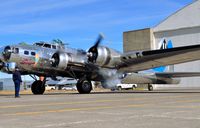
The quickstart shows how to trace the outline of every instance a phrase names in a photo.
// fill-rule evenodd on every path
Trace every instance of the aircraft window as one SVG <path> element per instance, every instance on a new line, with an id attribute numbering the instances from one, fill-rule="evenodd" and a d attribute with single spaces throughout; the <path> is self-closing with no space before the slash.
<path id="1" fill-rule="evenodd" d="M 34 56 L 35 56 L 35 52 L 31 52 L 31 55 Z"/>
<path id="2" fill-rule="evenodd" d="M 58 46 L 58 49 L 61 49 L 61 46 Z"/>
<path id="3" fill-rule="evenodd" d="M 41 43 L 35 43 L 36 46 L 43 46 L 45 44 Z"/>
<path id="4" fill-rule="evenodd" d="M 49 48 L 51 48 L 51 45 L 49 44 L 44 44 L 44 47 Z"/>
<path id="5" fill-rule="evenodd" d="M 15 48 L 14 51 L 14 53 L 18 54 L 19 52 L 19 48 Z"/>
<path id="6" fill-rule="evenodd" d="M 56 46 L 54 45 L 52 45 L 52 49 L 56 49 Z"/>
<path id="7" fill-rule="evenodd" d="M 24 51 L 25 56 L 26 55 L 29 55 L 29 51 Z"/>

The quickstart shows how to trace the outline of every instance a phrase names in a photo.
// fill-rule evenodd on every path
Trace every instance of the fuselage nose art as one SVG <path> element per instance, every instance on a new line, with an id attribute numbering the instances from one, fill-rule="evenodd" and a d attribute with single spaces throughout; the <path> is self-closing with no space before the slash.
<path id="1" fill-rule="evenodd" d="M 34 67 L 36 67 L 39 61 L 39 54 L 40 53 L 36 52 L 35 57 L 35 62 Z"/>

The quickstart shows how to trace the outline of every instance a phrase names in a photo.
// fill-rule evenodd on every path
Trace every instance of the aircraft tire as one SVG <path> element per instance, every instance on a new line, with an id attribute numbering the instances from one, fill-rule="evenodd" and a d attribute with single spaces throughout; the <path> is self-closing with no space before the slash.
<path id="1" fill-rule="evenodd" d="M 34 81 L 31 87 L 32 93 L 36 95 L 42 95 L 44 93 L 45 89 L 44 83 L 42 81 L 38 80 L 36 81 Z"/>
<path id="2" fill-rule="evenodd" d="M 151 91 L 153 91 L 153 87 L 150 83 L 148 86 L 148 90 Z"/>
<path id="3" fill-rule="evenodd" d="M 119 85 L 118 90 L 121 91 L 122 89 L 121 85 L 120 87 Z"/>
<path id="4" fill-rule="evenodd" d="M 79 82 L 78 80 L 77 86 L 76 84 L 78 92 L 81 94 L 89 94 L 90 93 L 92 89 L 92 85 L 90 81 L 86 80 L 80 80 Z"/>
<path id="5" fill-rule="evenodd" d="M 136 90 L 134 89 L 136 88 L 133 84 L 132 89 L 132 90 Z"/>

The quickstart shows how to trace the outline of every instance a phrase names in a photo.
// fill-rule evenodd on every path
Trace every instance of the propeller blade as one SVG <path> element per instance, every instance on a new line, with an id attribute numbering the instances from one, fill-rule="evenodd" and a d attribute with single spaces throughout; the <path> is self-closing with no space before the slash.
<path id="1" fill-rule="evenodd" d="M 104 37 L 103 34 L 99 34 L 99 35 L 95 44 L 93 47 L 98 47 L 101 42 L 102 41 Z"/>
<path id="2" fill-rule="evenodd" d="M 95 42 L 94 46 L 93 46 L 89 49 L 87 54 L 88 56 L 88 61 L 94 63 L 95 63 L 98 56 L 98 47 L 102 40 L 103 40 L 104 36 L 101 34 L 99 34 L 99 37 L 98 37 L 96 42 Z"/>
<path id="3" fill-rule="evenodd" d="M 4 61 L 3 63 L 0 59 L 0 71 L 4 66 Z"/>

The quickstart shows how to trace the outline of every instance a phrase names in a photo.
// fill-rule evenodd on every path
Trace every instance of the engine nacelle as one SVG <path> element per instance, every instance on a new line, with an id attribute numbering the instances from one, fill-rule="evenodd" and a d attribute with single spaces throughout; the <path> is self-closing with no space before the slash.
<path id="1" fill-rule="evenodd" d="M 99 46 L 98 48 L 97 46 L 97 51 L 96 53 L 94 52 L 91 53 L 95 59 L 96 56 L 96 58 L 94 62 L 95 63 L 100 66 L 111 67 L 111 68 L 116 66 L 116 65 L 120 60 L 120 55 L 122 55 L 118 52 L 114 50 L 103 46 Z"/>
<path id="2" fill-rule="evenodd" d="M 57 52 L 55 53 L 54 53 L 51 59 L 52 61 L 52 66 L 55 67 L 59 68 L 60 69 L 66 69 L 71 58 L 69 54 L 65 53 L 61 53 Z"/>

